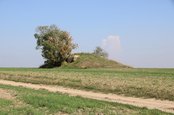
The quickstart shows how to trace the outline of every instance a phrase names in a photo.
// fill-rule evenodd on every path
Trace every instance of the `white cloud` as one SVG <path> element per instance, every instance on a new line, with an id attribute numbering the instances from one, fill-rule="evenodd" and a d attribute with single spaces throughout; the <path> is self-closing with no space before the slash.
<path id="1" fill-rule="evenodd" d="M 115 35 L 111 35 L 106 38 L 102 40 L 101 48 L 102 47 L 107 53 L 108 51 L 109 57 L 109 58 L 114 59 L 116 59 L 117 55 L 121 50 L 121 48 L 120 37 Z"/>

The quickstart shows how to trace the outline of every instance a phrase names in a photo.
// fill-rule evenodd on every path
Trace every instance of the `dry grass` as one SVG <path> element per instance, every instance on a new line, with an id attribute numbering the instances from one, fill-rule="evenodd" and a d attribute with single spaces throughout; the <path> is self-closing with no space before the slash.
<path id="1" fill-rule="evenodd" d="M 46 69 L 15 69 L 10 70 L 6 69 L 1 69 L 0 72 L 0 79 L 4 79 L 17 81 L 34 83 L 39 84 L 61 85 L 62 86 L 77 88 L 82 89 L 98 91 L 109 93 L 113 93 L 131 96 L 142 97 L 149 98 L 147 97 L 161 99 L 174 100 L 174 73 L 173 69 L 125 69 L 121 70 L 107 69 L 54 69 L 50 70 Z"/>

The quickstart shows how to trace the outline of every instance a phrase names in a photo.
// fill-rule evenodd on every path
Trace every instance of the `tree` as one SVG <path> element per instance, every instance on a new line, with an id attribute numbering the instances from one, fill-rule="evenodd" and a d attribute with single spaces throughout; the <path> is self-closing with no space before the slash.
<path id="1" fill-rule="evenodd" d="M 72 42 L 72 38 L 68 32 L 60 30 L 56 25 L 53 25 L 49 26 L 41 26 L 37 27 L 36 32 L 34 35 L 37 41 L 37 45 L 36 49 L 41 49 L 42 53 L 42 57 L 46 60 L 45 61 L 43 66 L 40 67 L 54 67 L 61 66 L 62 62 L 66 61 L 68 58 L 72 57 L 71 51 L 76 48 L 77 45 L 73 43 Z"/>
<path id="2" fill-rule="evenodd" d="M 98 48 L 97 46 L 93 53 L 94 54 L 98 56 L 100 56 L 106 58 L 108 57 L 108 53 L 104 51 L 101 47 L 98 46 Z"/>

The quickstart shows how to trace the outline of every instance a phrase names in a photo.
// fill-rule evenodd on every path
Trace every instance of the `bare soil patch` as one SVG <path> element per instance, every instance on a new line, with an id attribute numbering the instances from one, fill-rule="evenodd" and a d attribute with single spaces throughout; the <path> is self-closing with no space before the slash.
<path id="1" fill-rule="evenodd" d="M 0 89 L 0 98 L 11 100 L 13 100 L 15 98 L 14 94 L 10 91 L 4 89 Z"/>

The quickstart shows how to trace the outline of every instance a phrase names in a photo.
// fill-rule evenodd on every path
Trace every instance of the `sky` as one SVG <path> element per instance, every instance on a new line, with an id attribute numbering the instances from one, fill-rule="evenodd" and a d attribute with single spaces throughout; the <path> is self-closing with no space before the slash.
<path id="1" fill-rule="evenodd" d="M 35 30 L 37 26 L 56 24 L 61 29 L 69 32 L 73 38 L 73 41 L 78 44 L 79 47 L 73 52 L 93 52 L 96 46 L 99 46 L 109 53 L 109 58 L 134 67 L 151 68 L 174 68 L 174 0 L 27 0 L 29 1 L 21 0 L 0 0 L 0 67 L 37 67 L 43 64 L 44 62 L 40 51 L 35 49 L 36 45 L 36 40 L 34 37 Z"/>

